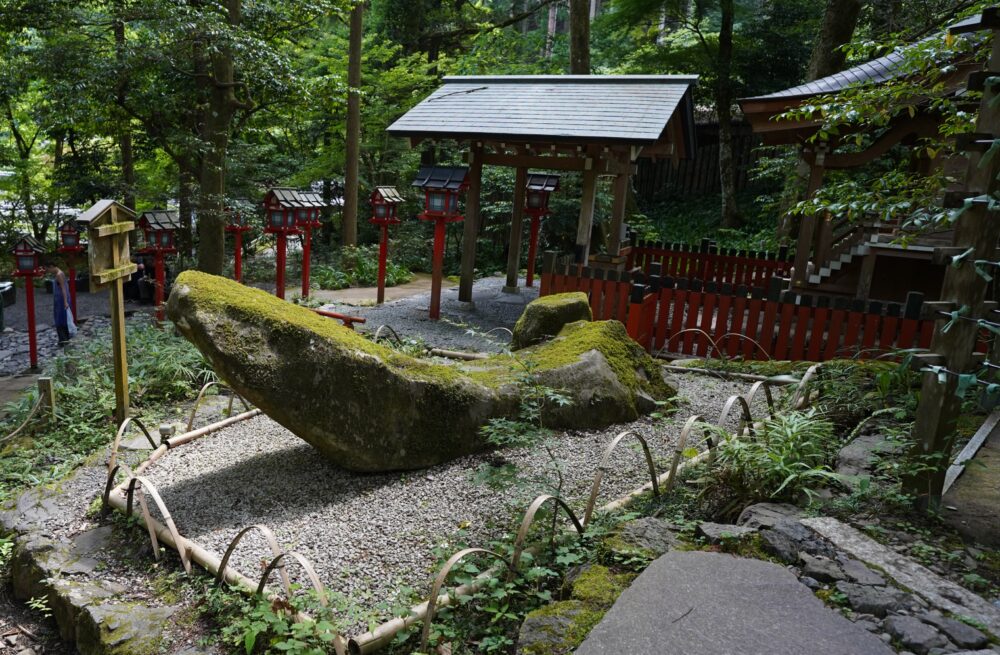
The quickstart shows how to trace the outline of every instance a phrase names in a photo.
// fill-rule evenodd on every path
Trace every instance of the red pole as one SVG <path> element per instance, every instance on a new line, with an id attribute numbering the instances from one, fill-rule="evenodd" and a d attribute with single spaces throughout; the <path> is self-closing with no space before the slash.
<path id="1" fill-rule="evenodd" d="M 234 234 L 234 244 L 235 248 L 234 259 L 234 276 L 236 281 L 242 283 L 242 231 L 238 230 Z"/>
<path id="2" fill-rule="evenodd" d="M 540 216 L 536 215 L 532 215 L 531 221 L 526 278 L 526 287 L 532 287 L 533 283 L 538 240 L 540 225 Z"/>
<path id="3" fill-rule="evenodd" d="M 310 288 L 310 267 L 311 235 L 312 227 L 307 225 L 305 228 L 305 236 L 303 250 L 302 275 L 302 297 L 305 298 L 309 296 Z"/>
<path id="4" fill-rule="evenodd" d="M 435 233 L 433 249 L 432 276 L 432 285 L 429 316 L 431 320 L 438 320 L 440 317 L 440 301 L 443 271 L 443 259 L 445 247 L 445 230 L 446 224 L 443 218 L 438 218 L 435 222 Z"/>
<path id="5" fill-rule="evenodd" d="M 285 296 L 285 266 L 286 244 L 286 234 L 280 231 L 277 236 L 277 253 L 276 296 L 282 300 Z"/>
<path id="6" fill-rule="evenodd" d="M 378 281 L 377 300 L 377 304 L 383 304 L 385 295 L 385 284 L 387 264 L 388 236 L 388 225 L 384 222 L 381 227 L 381 235 L 379 255 Z"/>
<path id="7" fill-rule="evenodd" d="M 156 308 L 156 317 L 157 321 L 162 321 L 165 319 L 163 305 L 165 285 L 165 264 L 163 252 L 159 250 L 155 250 L 155 259 L 154 259 L 156 270 L 154 300 Z"/>
<path id="8" fill-rule="evenodd" d="M 34 295 L 33 276 L 29 275 L 25 277 L 25 285 L 27 312 L 27 318 L 29 338 L 29 347 L 30 365 L 32 369 L 36 369 L 38 365 L 38 360 Z"/>
<path id="9" fill-rule="evenodd" d="M 72 254 L 67 256 L 69 283 L 70 305 L 74 320 L 75 323 L 77 319 L 76 285 L 76 274 L 74 266 L 75 257 Z"/>

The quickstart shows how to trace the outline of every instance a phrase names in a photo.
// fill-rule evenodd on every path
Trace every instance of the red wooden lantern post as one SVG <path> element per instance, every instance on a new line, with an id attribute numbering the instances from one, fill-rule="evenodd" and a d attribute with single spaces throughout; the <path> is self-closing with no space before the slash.
<path id="1" fill-rule="evenodd" d="M 86 250 L 86 245 L 81 242 L 81 231 L 73 219 L 65 221 L 59 229 L 60 246 L 56 250 L 66 258 L 71 311 L 75 322 L 78 318 L 76 296 L 76 275 L 75 264 L 76 256 Z"/>
<path id="2" fill-rule="evenodd" d="M 388 227 L 393 224 L 397 224 L 401 222 L 397 215 L 397 207 L 405 201 L 395 187 L 387 186 L 376 187 L 371 195 L 372 217 L 369 219 L 371 223 L 380 227 L 380 241 L 377 298 L 377 304 L 382 304 L 384 300 L 388 245 Z"/>
<path id="3" fill-rule="evenodd" d="M 165 269 L 165 257 L 169 254 L 174 254 L 178 251 L 175 246 L 175 231 L 180 228 L 177 211 L 153 210 L 142 214 L 139 219 L 139 224 L 144 233 L 146 247 L 138 251 L 141 254 L 150 254 L 154 255 L 155 278 L 154 301 L 156 308 L 156 318 L 159 322 L 164 320 L 164 295 L 166 282 Z"/>
<path id="4" fill-rule="evenodd" d="M 15 266 L 14 277 L 24 277 L 25 284 L 27 319 L 29 338 L 29 348 L 30 365 L 33 370 L 38 367 L 38 359 L 33 278 L 42 276 L 45 272 L 40 259 L 45 250 L 38 241 L 30 235 L 22 235 L 17 241 L 14 248 Z"/>
<path id="5" fill-rule="evenodd" d="M 274 188 L 269 191 L 264 199 L 265 219 L 265 233 L 276 234 L 276 296 L 283 300 L 285 296 L 285 276 L 287 241 L 288 235 L 296 235 L 300 233 L 295 225 L 295 218 L 294 211 L 298 206 L 298 191 L 288 188 Z"/>
<path id="6" fill-rule="evenodd" d="M 237 209 L 233 208 L 227 208 L 228 221 L 224 231 L 234 234 L 234 279 L 238 282 L 242 283 L 242 255 L 243 235 L 253 228 L 247 224 L 243 213 Z"/>
<path id="7" fill-rule="evenodd" d="M 310 293 L 311 243 L 312 230 L 321 226 L 320 219 L 320 210 L 325 206 L 320 195 L 312 192 L 297 192 L 299 206 L 295 211 L 295 224 L 304 233 L 303 246 L 302 277 L 302 287 L 301 296 L 305 299 Z"/>
<path id="8" fill-rule="evenodd" d="M 458 213 L 458 194 L 466 189 L 468 168 L 464 167 L 426 167 L 419 170 L 413 186 L 425 189 L 425 211 L 418 215 L 418 219 L 435 222 L 432 268 L 432 285 L 429 316 L 432 320 L 440 319 L 440 300 L 443 272 L 443 263 L 447 223 L 463 221 L 464 217 Z"/>
<path id="9" fill-rule="evenodd" d="M 526 185 L 526 204 L 525 211 L 531 218 L 526 278 L 526 287 L 533 287 L 534 272 L 537 255 L 537 247 L 541 221 L 542 217 L 552 213 L 548 206 L 549 196 L 551 192 L 558 190 L 560 177 L 556 175 L 529 173 Z"/>

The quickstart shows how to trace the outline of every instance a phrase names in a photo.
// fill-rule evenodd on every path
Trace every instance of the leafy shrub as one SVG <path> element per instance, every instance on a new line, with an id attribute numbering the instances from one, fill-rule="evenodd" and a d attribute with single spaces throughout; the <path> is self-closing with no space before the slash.
<path id="1" fill-rule="evenodd" d="M 766 420 L 757 429 L 755 437 L 736 436 L 720 428 L 712 428 L 721 439 L 717 448 L 715 465 L 709 481 L 720 483 L 741 501 L 752 502 L 767 499 L 795 500 L 802 493 L 812 497 L 815 487 L 830 483 L 838 479 L 827 465 L 837 450 L 837 443 L 833 435 L 833 425 L 812 409 L 805 412 L 791 411 Z"/>
<path id="2" fill-rule="evenodd" d="M 344 272 L 331 266 L 322 264 L 314 267 L 311 272 L 311 283 L 325 290 L 336 290 L 346 288 L 350 286 L 350 279 Z"/>

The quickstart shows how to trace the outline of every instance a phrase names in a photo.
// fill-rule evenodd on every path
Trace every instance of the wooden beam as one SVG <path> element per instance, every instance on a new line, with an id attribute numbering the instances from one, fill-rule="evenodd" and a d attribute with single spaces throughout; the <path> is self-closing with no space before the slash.
<path id="1" fill-rule="evenodd" d="M 583 173 L 581 204 L 574 257 L 575 263 L 581 266 L 586 266 L 589 260 L 590 240 L 595 206 L 597 179 L 597 170 L 600 160 L 599 158 L 588 158 L 589 165 Z"/>
<path id="2" fill-rule="evenodd" d="M 589 160 L 596 174 L 615 175 L 629 171 L 629 164 L 603 158 L 599 159 L 581 156 L 575 157 L 537 156 L 522 154 L 516 155 L 491 153 L 483 155 L 483 165 L 500 166 L 515 168 L 532 168 L 546 170 L 556 170 L 582 172 L 586 172 Z"/>
<path id="3" fill-rule="evenodd" d="M 482 144 L 475 143 L 470 145 L 469 158 L 468 188 L 467 190 L 465 220 L 463 228 L 463 248 L 461 262 L 461 273 L 459 291 L 459 300 L 465 302 L 471 302 L 475 268 L 476 244 L 478 238 L 480 217 L 480 200 L 482 181 L 483 153 Z"/>
<path id="4" fill-rule="evenodd" d="M 502 291 L 509 293 L 516 293 L 518 288 L 518 275 L 520 258 L 523 218 L 525 202 L 525 190 L 527 179 L 527 168 L 520 167 L 516 169 L 513 198 L 512 218 L 508 252 L 506 284 Z"/>

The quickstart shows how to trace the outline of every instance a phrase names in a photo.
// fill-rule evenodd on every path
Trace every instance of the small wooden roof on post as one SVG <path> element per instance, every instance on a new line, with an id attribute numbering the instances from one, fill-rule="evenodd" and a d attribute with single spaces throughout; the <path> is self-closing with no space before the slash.
<path id="1" fill-rule="evenodd" d="M 408 139 L 413 147 L 423 141 L 454 140 L 469 143 L 469 173 L 459 299 L 470 302 L 475 262 L 475 243 L 478 235 L 482 165 L 508 166 L 517 169 L 519 182 L 514 195 L 523 193 L 528 168 L 583 173 L 583 196 L 578 226 L 576 256 L 582 266 L 588 261 L 597 175 L 629 176 L 638 157 L 689 158 L 695 149 L 692 90 L 697 76 L 649 75 L 541 75 L 446 77 L 442 86 L 386 129 L 390 134 Z M 511 251 L 519 247 L 520 212 L 516 196 L 511 236 Z"/>

